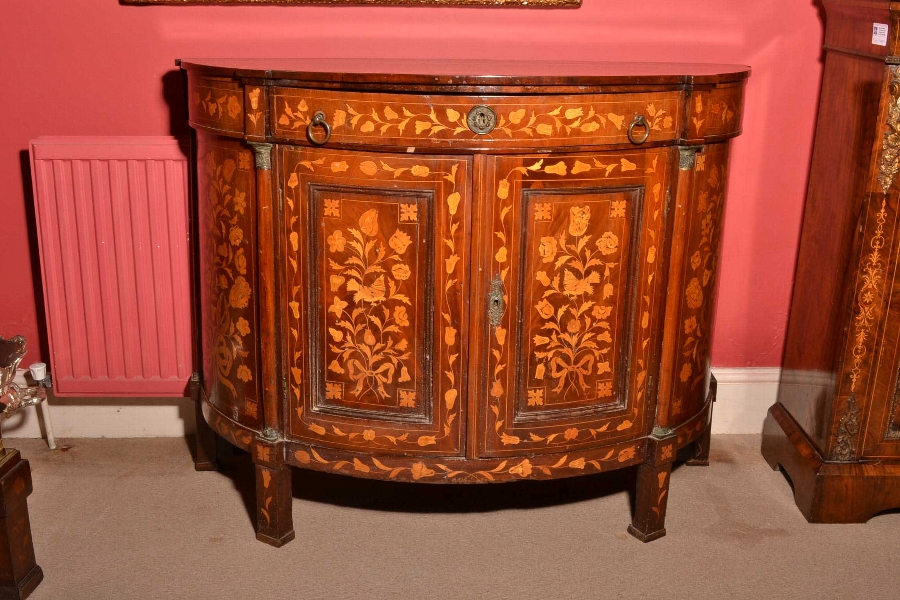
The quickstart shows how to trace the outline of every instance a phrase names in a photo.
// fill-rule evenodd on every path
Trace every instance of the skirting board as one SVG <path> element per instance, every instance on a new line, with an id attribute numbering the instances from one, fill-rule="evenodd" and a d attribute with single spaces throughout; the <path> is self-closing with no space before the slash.
<path id="1" fill-rule="evenodd" d="M 181 437 L 195 431 L 194 409 L 191 398 L 94 398 L 74 397 L 70 398 L 50 398 L 49 403 L 54 434 L 57 439 L 81 438 Z M 38 407 L 31 407 L 18 412 L 10 419 L 2 422 L 2 434 L 4 438 L 26 437 L 33 438 L 43 437 L 43 425 Z"/>
<path id="2" fill-rule="evenodd" d="M 179 437 L 195 431 L 194 411 L 189 398 L 105 399 L 79 398 L 51 398 L 50 403 L 54 431 L 57 438 L 140 437 Z M 768 408 L 776 401 L 780 368 L 712 368 L 718 382 L 718 395 L 713 414 L 713 434 L 760 434 Z M 3 437 L 42 437 L 42 428 L 37 410 L 29 408 L 2 423 Z"/>
<path id="3" fill-rule="evenodd" d="M 718 382 L 717 398 L 713 411 L 712 434 L 761 434 L 764 421 L 768 410 L 777 400 L 778 386 L 781 372 L 781 368 L 720 368 L 713 367 L 712 371 Z"/>

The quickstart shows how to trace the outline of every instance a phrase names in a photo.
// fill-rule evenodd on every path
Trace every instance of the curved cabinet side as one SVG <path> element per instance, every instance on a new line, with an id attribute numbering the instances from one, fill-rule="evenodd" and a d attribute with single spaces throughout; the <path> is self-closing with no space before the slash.
<path id="1" fill-rule="evenodd" d="M 673 211 L 682 211 L 683 219 L 676 219 L 671 251 L 670 276 L 672 284 L 669 289 L 663 363 L 661 367 L 660 400 L 657 421 L 658 426 L 672 427 L 698 414 L 704 407 L 709 391 L 710 347 L 718 277 L 719 253 L 724 211 L 729 151 L 727 142 L 703 147 L 694 154 L 692 149 L 683 149 L 679 174 L 678 197 L 674 199 Z"/>
<path id="2" fill-rule="evenodd" d="M 260 405 L 258 355 L 258 338 L 256 268 L 255 178 L 252 152 L 241 143 L 198 132 L 198 200 L 199 270 L 200 284 L 201 356 L 203 387 L 211 404 L 237 422 L 257 430 L 262 428 L 263 411 Z"/>

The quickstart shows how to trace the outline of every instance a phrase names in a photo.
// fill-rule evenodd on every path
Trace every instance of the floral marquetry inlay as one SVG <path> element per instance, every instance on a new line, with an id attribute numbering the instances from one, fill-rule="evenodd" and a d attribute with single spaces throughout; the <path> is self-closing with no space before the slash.
<path id="1" fill-rule="evenodd" d="M 726 87 L 705 91 L 694 91 L 688 104 L 690 108 L 690 122 L 688 128 L 688 137 L 699 138 L 704 136 L 725 134 L 735 131 L 740 127 L 743 91 L 743 87 Z"/>
<path id="2" fill-rule="evenodd" d="M 417 295 L 414 286 L 421 281 L 418 249 L 422 236 L 418 227 L 416 203 L 377 203 L 363 199 L 335 198 L 323 194 L 323 228 L 326 232 L 327 254 L 325 278 L 328 283 L 325 293 L 327 309 L 325 326 L 330 340 L 326 347 L 326 400 L 381 404 L 387 402 L 400 407 L 415 408 L 417 395 L 414 384 L 415 367 L 411 359 L 416 336 L 414 331 L 422 307 L 411 302 Z M 342 214 L 359 215 L 355 227 L 347 226 Z M 414 252 L 406 252 L 412 244 Z"/>
<path id="3" fill-rule="evenodd" d="M 299 436 L 355 447 L 448 451 L 460 446 L 462 347 L 461 286 L 464 256 L 463 226 L 468 214 L 464 178 L 469 169 L 466 162 L 400 157 L 290 152 L 288 158 L 292 167 L 285 177 L 285 200 L 289 221 L 289 318 L 292 343 L 291 387 Z M 304 281 L 316 281 L 312 306 L 303 294 Z M 321 331 L 320 341 L 304 342 L 310 329 Z M 313 403 L 304 399 L 304 387 L 311 386 Z M 371 417 L 383 419 L 381 427 Z"/>
<path id="4" fill-rule="evenodd" d="M 694 194 L 688 210 L 692 211 L 686 238 L 680 317 L 673 391 L 672 415 L 676 422 L 685 414 L 693 414 L 703 405 L 705 398 L 704 382 L 707 376 L 714 300 L 725 192 L 727 149 L 721 145 L 711 146 L 696 156 L 693 174 L 694 180 Z"/>
<path id="5" fill-rule="evenodd" d="M 513 481 L 527 479 L 544 479 L 602 472 L 618 468 L 624 465 L 634 464 L 643 459 L 644 447 L 631 442 L 588 452 L 528 458 L 459 461 L 454 460 L 348 456 L 344 454 L 334 456 L 331 452 L 311 447 L 295 448 L 289 459 L 292 463 L 323 471 L 348 474 L 375 479 L 437 483 L 480 483 Z"/>
<path id="6" fill-rule="evenodd" d="M 201 123 L 219 130 L 235 133 L 243 133 L 244 127 L 244 89 L 234 83 L 215 80 L 202 79 L 195 82 L 191 81 L 191 97 L 190 116 L 192 121 Z M 258 121 L 262 113 L 256 110 Z"/>
<path id="7" fill-rule="evenodd" d="M 574 157 L 567 159 L 499 159 L 495 167 L 493 233 L 490 257 L 491 276 L 503 283 L 507 311 L 489 333 L 488 420 L 497 437 L 483 442 L 495 451 L 529 448 L 533 450 L 575 446 L 611 436 L 627 436 L 635 431 L 641 415 L 631 407 L 647 394 L 650 337 L 657 289 L 663 202 L 663 184 L 668 165 L 662 155 L 649 153 Z M 577 425 L 571 425 L 572 410 L 581 416 Z M 592 419 L 584 418 L 585 411 L 598 411 Z M 641 277 L 636 283 L 631 275 L 636 267 Z"/>
<path id="8" fill-rule="evenodd" d="M 620 238 L 627 238 L 624 219 L 627 201 L 624 195 L 618 200 L 567 202 L 565 198 L 555 198 L 550 202 L 534 203 L 533 238 L 537 241 L 534 260 L 536 271 L 529 296 L 533 311 L 540 325 L 528 343 L 528 406 L 565 403 L 567 399 L 599 399 L 613 396 L 614 333 L 617 314 L 616 290 L 622 286 Z"/>
<path id="9" fill-rule="evenodd" d="M 323 91 L 316 92 L 277 88 L 275 94 L 276 117 L 274 126 L 277 133 L 288 137 L 303 136 L 314 112 L 322 110 L 326 115 L 335 139 L 372 139 L 421 141 L 462 139 L 497 140 L 602 140 L 626 139 L 626 130 L 636 114 L 644 115 L 650 125 L 652 138 L 672 139 L 675 135 L 678 107 L 677 94 L 637 94 L 624 101 L 612 95 L 560 96 L 551 103 L 544 102 L 536 103 L 523 99 L 484 98 L 484 102 L 496 113 L 497 124 L 488 135 L 478 135 L 469 128 L 466 116 L 478 103 L 462 102 L 451 97 L 413 97 L 403 102 L 372 101 L 366 94 L 351 96 Z"/>
<path id="10" fill-rule="evenodd" d="M 252 220 L 250 194 L 252 159 L 250 151 L 241 148 L 235 142 L 234 147 L 206 146 L 200 190 L 206 211 L 204 215 L 205 261 L 208 266 L 207 301 L 210 305 L 206 313 L 208 322 L 204 327 L 209 340 L 204 352 L 211 355 L 219 391 L 216 400 L 227 404 L 236 413 L 242 413 L 253 419 L 260 417 L 256 392 L 254 313 L 252 267 Z"/>

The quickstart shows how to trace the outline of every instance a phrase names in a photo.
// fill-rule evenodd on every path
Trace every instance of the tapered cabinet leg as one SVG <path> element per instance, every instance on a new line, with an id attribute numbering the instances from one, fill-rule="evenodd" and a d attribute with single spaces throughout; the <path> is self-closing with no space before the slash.
<path id="1" fill-rule="evenodd" d="M 257 463 L 255 467 L 256 471 L 257 521 L 257 539 L 275 547 L 280 547 L 294 539 L 295 535 L 293 528 L 291 506 L 292 498 L 291 475 L 291 467 L 283 465 L 276 468 L 271 468 Z"/>
<path id="2" fill-rule="evenodd" d="M 14 450 L 0 450 L 0 599 L 9 599 L 22 600 L 27 598 L 43 579 L 42 570 L 36 563 L 26 499 L 33 489 L 29 464 Z"/>
<path id="3" fill-rule="evenodd" d="M 636 485 L 635 506 L 632 524 L 627 528 L 630 534 L 643 542 L 649 542 L 666 535 L 665 520 L 671 470 L 676 452 L 676 437 L 669 429 L 648 437 L 647 457 L 645 463 L 639 466 Z"/>
<path id="4" fill-rule="evenodd" d="M 195 373 L 190 382 L 191 395 L 195 408 L 196 431 L 195 438 L 195 471 L 211 471 L 217 469 L 217 447 L 216 434 L 207 423 L 202 412 L 202 405 L 200 399 L 200 389 L 199 376 Z"/>

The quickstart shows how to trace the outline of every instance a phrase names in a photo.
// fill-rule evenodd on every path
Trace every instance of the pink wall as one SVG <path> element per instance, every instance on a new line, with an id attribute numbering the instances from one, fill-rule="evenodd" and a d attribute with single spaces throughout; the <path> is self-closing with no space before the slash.
<path id="1" fill-rule="evenodd" d="M 823 27 L 812 0 L 632 0 L 586 0 L 579 10 L 342 7 L 124 7 L 115 0 L 3 0 L 0 9 L 0 59 L 3 91 L 0 95 L 0 237 L 3 241 L 0 283 L 0 335 L 25 334 L 33 343 L 27 362 L 38 359 L 38 330 L 44 315 L 34 299 L 39 287 L 30 195 L 26 201 L 21 154 L 38 135 L 161 135 L 184 132 L 180 79 L 169 74 L 177 57 L 309 56 L 384 57 L 387 70 L 392 57 L 625 60 L 740 63 L 751 65 L 743 134 L 734 145 L 713 360 L 717 366 L 775 366 L 780 363 L 796 245 L 807 174 L 821 66 L 818 59 Z"/>

